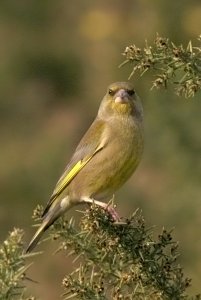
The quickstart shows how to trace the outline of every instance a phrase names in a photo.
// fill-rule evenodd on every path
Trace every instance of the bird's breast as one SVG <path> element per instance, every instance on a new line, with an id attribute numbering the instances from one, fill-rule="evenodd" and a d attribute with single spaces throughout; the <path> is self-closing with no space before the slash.
<path id="1" fill-rule="evenodd" d="M 140 124 L 130 123 L 125 124 L 120 122 L 114 126 L 110 126 L 105 133 L 107 137 L 105 145 L 102 150 L 97 153 L 82 170 L 78 173 L 69 186 L 70 191 L 74 197 L 79 198 L 83 196 L 91 197 L 95 199 L 104 199 L 112 196 L 116 190 L 122 186 L 132 174 L 136 168 L 141 158 L 143 149 L 143 131 Z"/>

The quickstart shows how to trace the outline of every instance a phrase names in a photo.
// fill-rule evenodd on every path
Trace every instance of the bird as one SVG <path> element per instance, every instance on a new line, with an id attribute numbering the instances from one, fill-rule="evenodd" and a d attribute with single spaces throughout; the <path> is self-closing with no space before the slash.
<path id="1" fill-rule="evenodd" d="M 96 117 L 87 131 L 83 136 L 62 175 L 58 181 L 48 202 L 43 212 L 41 224 L 28 245 L 26 253 L 31 252 L 36 246 L 44 232 L 62 215 L 73 206 L 84 203 L 99 205 L 110 213 L 114 219 L 118 218 L 116 212 L 105 201 L 112 198 L 115 192 L 126 182 L 136 169 L 141 159 L 144 147 L 143 112 L 141 101 L 134 88 L 132 83 L 128 82 L 117 82 L 110 84 L 105 95 L 102 100 Z"/>

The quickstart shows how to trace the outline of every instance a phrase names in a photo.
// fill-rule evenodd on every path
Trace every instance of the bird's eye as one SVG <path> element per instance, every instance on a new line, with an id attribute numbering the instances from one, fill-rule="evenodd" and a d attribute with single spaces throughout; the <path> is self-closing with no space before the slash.
<path id="1" fill-rule="evenodd" d="M 108 92 L 109 94 L 110 95 L 114 95 L 114 91 L 111 89 L 110 88 Z"/>
<path id="2" fill-rule="evenodd" d="M 128 90 L 127 93 L 131 96 L 135 94 L 135 91 L 133 90 Z"/>

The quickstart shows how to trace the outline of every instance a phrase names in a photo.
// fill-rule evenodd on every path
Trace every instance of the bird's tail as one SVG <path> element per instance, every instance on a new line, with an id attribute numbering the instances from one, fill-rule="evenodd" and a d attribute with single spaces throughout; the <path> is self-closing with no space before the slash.
<path id="1" fill-rule="evenodd" d="M 38 243 L 44 232 L 50 225 L 49 226 L 48 221 L 45 221 L 45 219 L 39 228 L 34 235 L 29 244 L 27 248 L 26 249 L 26 253 L 28 253 L 32 251 Z"/>
<path id="2" fill-rule="evenodd" d="M 41 225 L 31 240 L 25 252 L 27 253 L 32 251 L 35 247 L 39 241 L 43 234 L 62 214 L 72 206 L 68 198 L 64 198 L 63 200 L 55 201 L 50 207 L 43 218 L 42 224 Z"/>

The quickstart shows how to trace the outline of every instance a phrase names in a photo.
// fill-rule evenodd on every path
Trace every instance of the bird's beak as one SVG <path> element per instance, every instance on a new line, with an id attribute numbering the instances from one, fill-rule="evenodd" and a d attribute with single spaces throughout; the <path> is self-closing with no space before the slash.
<path id="1" fill-rule="evenodd" d="M 115 95 L 115 103 L 127 103 L 129 99 L 129 96 L 126 90 L 122 89 L 120 89 Z"/>

